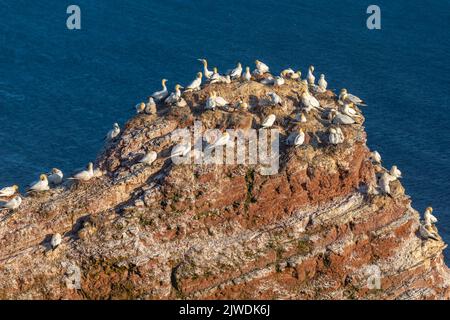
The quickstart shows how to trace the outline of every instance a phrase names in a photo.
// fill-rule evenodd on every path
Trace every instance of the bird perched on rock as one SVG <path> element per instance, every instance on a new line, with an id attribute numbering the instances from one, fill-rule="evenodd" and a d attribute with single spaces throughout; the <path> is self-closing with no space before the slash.
<path id="1" fill-rule="evenodd" d="M 56 168 L 53 168 L 50 175 L 48 176 L 48 180 L 50 184 L 54 185 L 58 185 L 62 183 L 63 179 L 63 173 L 60 169 Z"/>
<path id="2" fill-rule="evenodd" d="M 182 94 L 180 89 L 184 88 L 181 85 L 177 84 L 175 86 L 175 91 L 170 94 L 169 97 L 166 98 L 165 103 L 171 105 L 169 104 L 173 104 L 179 101 L 181 97 Z"/>
<path id="3" fill-rule="evenodd" d="M 154 97 L 149 97 L 149 99 L 145 106 L 145 113 L 148 114 L 156 114 L 157 112 L 156 104 L 153 98 Z"/>
<path id="4" fill-rule="evenodd" d="M 292 77 L 295 73 L 293 69 L 289 68 L 288 69 L 284 69 L 281 73 L 281 75 L 283 78 L 287 78 L 288 79 Z"/>
<path id="5" fill-rule="evenodd" d="M 297 132 L 292 132 L 288 137 L 286 141 L 288 145 L 299 146 L 303 145 L 303 144 L 305 140 L 305 134 L 303 130 L 303 129 L 300 128 Z"/>
<path id="6" fill-rule="evenodd" d="M 12 185 L 14 186 L 5 187 L 1 189 L 0 190 L 0 197 L 8 197 L 12 196 L 17 193 L 19 189 L 18 185 Z"/>
<path id="7" fill-rule="evenodd" d="M 306 119 L 305 111 L 304 113 L 303 111 L 298 113 L 294 116 L 294 120 L 301 123 L 306 123 L 307 121 L 307 117 Z"/>
<path id="8" fill-rule="evenodd" d="M 285 84 L 285 81 L 283 77 L 279 76 L 277 76 L 276 78 L 275 76 L 274 82 L 274 86 L 281 86 Z"/>
<path id="9" fill-rule="evenodd" d="M 437 241 L 439 241 L 439 237 L 438 236 L 435 232 L 430 226 L 425 226 L 427 225 L 420 224 L 419 229 L 419 233 L 422 238 L 426 240 L 431 239 Z"/>
<path id="10" fill-rule="evenodd" d="M 276 119 L 276 116 L 273 114 L 271 114 L 265 118 L 262 123 L 261 126 L 266 129 L 272 127 Z"/>
<path id="11" fill-rule="evenodd" d="M 87 166 L 86 170 L 81 171 L 77 173 L 71 178 L 68 178 L 72 180 L 87 181 L 91 180 L 94 176 L 93 164 L 91 161 Z"/>
<path id="12" fill-rule="evenodd" d="M 351 117 L 345 114 L 343 114 L 333 109 L 333 110 L 330 111 L 330 115 L 331 123 L 339 125 L 347 125 L 354 124 L 355 122 L 355 120 Z"/>
<path id="13" fill-rule="evenodd" d="M 205 76 L 206 79 L 210 79 L 211 77 L 214 73 L 213 71 L 208 70 L 208 63 L 206 59 L 197 59 L 202 62 L 203 66 L 203 70 L 204 70 L 203 72 Z"/>
<path id="14" fill-rule="evenodd" d="M 218 93 L 214 91 L 215 99 L 216 106 L 221 107 L 223 107 L 229 104 L 229 102 L 227 101 L 222 97 L 216 94 Z"/>
<path id="15" fill-rule="evenodd" d="M 432 214 L 433 210 L 433 208 L 431 207 L 427 207 L 424 213 L 424 221 L 425 225 L 430 226 L 431 226 L 438 222 L 438 219 Z"/>
<path id="16" fill-rule="evenodd" d="M 166 84 L 166 82 L 169 80 L 165 79 L 162 79 L 161 83 L 162 85 L 162 90 L 154 92 L 151 96 L 152 97 L 153 97 L 155 101 L 160 101 L 166 98 L 169 94 Z"/>
<path id="17" fill-rule="evenodd" d="M 303 84 L 305 84 L 306 86 L 305 90 L 302 94 L 301 99 L 302 103 L 305 107 L 305 111 L 308 112 L 309 112 L 314 109 L 322 110 L 322 109 L 319 102 L 309 91 L 306 82 L 306 80 L 303 80 Z"/>
<path id="18" fill-rule="evenodd" d="M 196 78 L 186 87 L 186 91 L 195 91 L 200 90 L 201 85 L 202 81 L 202 73 L 200 72 L 198 72 Z"/>
<path id="19" fill-rule="evenodd" d="M 311 65 L 308 70 L 307 78 L 306 78 L 309 85 L 314 85 L 315 83 L 315 76 L 313 74 L 315 67 Z"/>
<path id="20" fill-rule="evenodd" d="M 113 127 L 107 134 L 105 138 L 107 140 L 105 141 L 110 141 L 114 140 L 118 135 L 119 137 L 120 131 L 121 133 L 120 126 L 119 127 L 118 123 L 115 123 L 114 122 Z"/>
<path id="21" fill-rule="evenodd" d="M 376 164 L 380 164 L 382 160 L 381 157 L 381 155 L 376 151 L 374 151 L 370 153 L 369 158 L 372 162 L 372 163 Z"/>
<path id="22" fill-rule="evenodd" d="M 216 101 L 216 95 L 214 91 L 213 91 L 207 99 L 205 105 L 205 109 L 208 110 L 214 110 L 216 107 L 217 106 Z"/>
<path id="23" fill-rule="evenodd" d="M 282 103 L 282 99 L 274 92 L 269 92 L 266 94 L 270 99 L 270 104 L 273 105 L 281 105 Z"/>
<path id="24" fill-rule="evenodd" d="M 402 176 L 401 172 L 397 167 L 395 164 L 394 166 L 392 166 L 389 172 L 390 175 L 396 179 L 398 179 L 402 178 Z"/>
<path id="25" fill-rule="evenodd" d="M 106 171 L 104 171 L 99 168 L 95 168 L 93 171 L 93 178 L 98 178 L 106 174 Z"/>
<path id="26" fill-rule="evenodd" d="M 47 191 L 50 189 L 48 180 L 47 175 L 43 174 L 41 174 L 39 180 L 36 182 L 32 183 L 32 184 L 29 189 L 29 192 L 38 192 Z"/>
<path id="27" fill-rule="evenodd" d="M 230 135 L 229 133 L 225 131 L 214 143 L 209 145 L 205 150 L 209 150 L 218 147 L 223 146 L 229 143 L 230 139 Z"/>
<path id="28" fill-rule="evenodd" d="M 188 143 L 179 144 L 173 147 L 171 152 L 171 156 L 169 157 L 186 156 L 191 150 L 191 144 L 190 142 L 186 142 Z"/>
<path id="29" fill-rule="evenodd" d="M 378 182 L 379 187 L 383 194 L 388 195 L 390 195 L 391 191 L 390 187 L 390 183 L 392 180 L 392 179 L 389 174 L 385 173 L 380 177 L 380 178 Z"/>
<path id="30" fill-rule="evenodd" d="M 351 104 L 346 104 L 348 103 L 344 104 L 342 108 L 341 109 L 343 114 L 344 114 L 354 119 L 356 118 L 359 119 L 361 118 L 360 114 L 359 116 L 355 109 L 352 108 Z"/>
<path id="31" fill-rule="evenodd" d="M 327 88 L 328 83 L 327 82 L 325 79 L 325 75 L 323 74 L 321 74 L 318 83 L 319 92 L 325 92 Z"/>
<path id="32" fill-rule="evenodd" d="M 255 74 L 261 75 L 269 72 L 269 67 L 264 63 L 258 60 L 255 60 L 256 69 L 255 72 L 254 70 Z"/>
<path id="33" fill-rule="evenodd" d="M 289 77 L 294 80 L 299 80 L 300 82 L 301 78 L 301 71 L 298 71 L 296 72 Z"/>
<path id="34" fill-rule="evenodd" d="M 144 156 L 139 162 L 147 165 L 151 165 L 157 158 L 157 153 L 154 151 L 148 151 Z"/>
<path id="35" fill-rule="evenodd" d="M 275 81 L 275 79 L 270 75 L 266 78 L 264 78 L 260 80 L 260 83 L 266 85 L 274 85 Z"/>
<path id="36" fill-rule="evenodd" d="M 238 63 L 236 67 L 236 68 L 233 69 L 227 72 L 227 76 L 228 74 L 231 78 L 232 79 L 237 79 L 241 77 L 242 73 L 242 67 L 241 63 Z"/>
<path id="37" fill-rule="evenodd" d="M 250 81 L 251 79 L 250 67 L 247 66 L 244 73 L 243 72 L 242 79 L 246 81 Z"/>
<path id="38" fill-rule="evenodd" d="M 138 114 L 146 113 L 145 112 L 145 107 L 146 107 L 145 103 L 141 102 L 142 103 L 138 103 L 135 107 L 137 115 Z"/>
<path id="39" fill-rule="evenodd" d="M 366 106 L 366 105 L 363 100 L 356 96 L 348 93 L 346 88 L 343 89 L 342 88 L 339 97 L 339 102 L 342 104 L 348 103 L 352 103 L 359 106 Z"/>
<path id="40" fill-rule="evenodd" d="M 209 79 L 211 83 L 221 82 L 219 81 L 221 81 L 221 77 L 222 77 L 219 73 L 217 67 L 215 67 L 214 66 L 213 71 L 214 69 L 213 74 L 210 78 L 211 79 Z"/>
<path id="41" fill-rule="evenodd" d="M 344 135 L 342 131 L 339 127 L 331 127 L 329 130 L 329 143 L 335 145 L 339 144 L 344 142 Z"/>
<path id="42" fill-rule="evenodd" d="M 12 199 L 8 201 L 0 203 L 0 208 L 4 209 L 15 210 L 19 208 L 22 202 L 22 199 L 20 195 L 17 195 Z"/>
<path id="43" fill-rule="evenodd" d="M 62 242 L 62 238 L 61 234 L 57 233 L 51 236 L 50 244 L 53 250 L 57 248 Z"/>

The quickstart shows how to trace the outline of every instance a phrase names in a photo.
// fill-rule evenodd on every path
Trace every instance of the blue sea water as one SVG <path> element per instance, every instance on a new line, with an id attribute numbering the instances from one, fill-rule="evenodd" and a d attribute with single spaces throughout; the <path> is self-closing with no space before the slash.
<path id="1" fill-rule="evenodd" d="M 0 0 L 0 186 L 18 183 L 23 186 L 37 178 L 38 174 L 56 166 L 67 172 L 83 166 L 95 157 L 103 143 L 102 139 L 114 122 L 125 123 L 134 113 L 133 106 L 160 87 L 160 78 L 168 78 L 170 86 L 190 81 L 201 67 L 196 58 L 205 57 L 222 71 L 231 68 L 239 61 L 253 67 L 254 58 L 262 59 L 275 71 L 290 67 L 305 72 L 310 64 L 315 65 L 317 74 L 325 73 L 330 87 L 337 89 L 344 87 L 366 100 L 370 106 L 364 109 L 369 146 L 381 153 L 386 167 L 396 164 L 403 171 L 403 182 L 415 208 L 422 212 L 426 206 L 432 205 L 439 220 L 440 234 L 450 243 L 449 91 L 450 87 L 450 0 L 397 1 L 377 0 L 376 4 L 381 7 L 382 30 L 366 29 L 366 9 L 373 1 L 356 0 L 274 1 L 252 0 L 241 1 L 173 0 L 166 1 L 75 0 L 71 1 L 53 0 Z M 66 9 L 72 3 L 81 7 L 82 29 L 75 31 L 66 29 Z"/>

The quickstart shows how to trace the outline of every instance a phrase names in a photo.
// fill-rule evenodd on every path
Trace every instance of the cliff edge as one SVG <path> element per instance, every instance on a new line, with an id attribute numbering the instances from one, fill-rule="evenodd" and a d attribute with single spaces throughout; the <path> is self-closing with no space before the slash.
<path id="1" fill-rule="evenodd" d="M 128 121 L 117 139 L 105 145 L 94 165 L 105 171 L 104 176 L 85 182 L 66 181 L 63 185 L 46 192 L 27 196 L 18 210 L 12 214 L 0 213 L 0 298 L 5 299 L 449 299 L 450 274 L 441 253 L 446 246 L 442 240 L 422 239 L 419 233 L 420 215 L 412 208 L 399 179 L 390 183 L 391 195 L 377 192 L 377 176 L 386 169 L 370 160 L 362 116 L 353 124 L 339 126 L 345 138 L 343 143 L 331 146 L 328 142 L 330 122 L 327 110 L 338 109 L 338 99 L 332 91 L 314 94 L 325 110 L 313 110 L 306 114 L 306 124 L 293 118 L 301 108 L 304 84 L 287 78 L 285 84 L 277 87 L 255 81 L 208 84 L 198 91 L 182 93 L 187 106 L 169 106 L 158 103 L 158 114 L 139 114 Z M 201 121 L 204 129 L 259 129 L 263 118 L 271 113 L 276 115 L 275 127 L 280 130 L 279 168 L 276 174 L 263 175 L 259 164 L 174 164 L 170 157 L 174 142 L 170 134 L 176 129 L 193 127 L 195 121 Z M 227 107 L 204 110 L 206 101 L 214 90 L 231 104 Z M 305 133 L 305 143 L 298 148 L 285 144 L 290 133 L 301 127 Z M 139 159 L 149 150 L 157 151 L 159 157 L 150 165 L 139 163 Z M 278 105 L 268 104 L 267 92 L 276 92 L 284 102 Z M 55 232 L 63 236 L 62 243 L 53 250 L 48 241 Z M 236 105 L 240 101 L 248 102 L 249 111 Z"/>

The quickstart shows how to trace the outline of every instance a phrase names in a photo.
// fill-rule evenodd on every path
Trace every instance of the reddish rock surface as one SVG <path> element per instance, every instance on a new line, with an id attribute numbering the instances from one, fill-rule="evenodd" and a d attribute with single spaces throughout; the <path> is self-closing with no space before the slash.
<path id="1" fill-rule="evenodd" d="M 292 122 L 292 116 L 301 106 L 299 99 L 304 88 L 297 82 L 288 79 L 286 85 L 276 88 L 255 82 L 207 85 L 201 91 L 183 94 L 189 107 L 158 106 L 158 115 L 137 115 L 126 124 L 119 138 L 105 147 L 95 164 L 107 172 L 104 176 L 84 183 L 70 182 L 44 193 L 25 197 L 21 208 L 12 214 L 2 213 L 0 225 L 0 298 L 11 299 L 449 299 L 450 274 L 441 254 L 446 245 L 442 241 L 424 240 L 418 236 L 419 215 L 412 207 L 399 181 L 391 182 L 392 197 L 365 192 L 366 186 L 376 186 L 376 173 L 385 169 L 370 162 L 363 124 L 342 126 L 346 142 L 337 146 L 327 145 L 327 130 L 330 125 L 325 113 L 311 112 L 307 124 L 301 124 L 307 135 L 305 146 L 289 148 L 284 143 L 287 134 L 300 125 Z M 271 113 L 277 114 L 277 125 L 281 131 L 280 168 L 276 175 L 261 175 L 260 165 L 175 165 L 169 158 L 172 145 L 171 132 L 178 128 L 192 128 L 195 120 L 201 120 L 206 128 L 258 128 L 262 118 Z M 241 100 L 248 101 L 252 111 L 228 110 L 203 111 L 205 100 L 213 89 L 233 104 Z M 275 91 L 286 101 L 281 107 L 264 107 L 265 92 Z M 137 161 L 148 150 L 158 151 L 158 159 L 149 167 Z M 335 94 L 329 92 L 317 95 L 323 106 L 336 107 Z M 49 237 L 56 232 L 63 234 L 63 243 L 53 251 L 49 247 Z M 379 277 L 381 286 L 377 289 L 370 285 L 374 275 Z"/>

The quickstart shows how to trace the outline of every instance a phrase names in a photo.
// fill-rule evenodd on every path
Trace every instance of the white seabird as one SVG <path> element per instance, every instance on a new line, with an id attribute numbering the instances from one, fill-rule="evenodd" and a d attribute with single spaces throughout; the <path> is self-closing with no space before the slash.
<path id="1" fill-rule="evenodd" d="M 303 144 L 305 140 L 305 134 L 303 130 L 304 129 L 299 129 L 298 132 L 292 132 L 288 137 L 286 141 L 288 145 L 299 146 L 303 145 Z"/>
<path id="2" fill-rule="evenodd" d="M 149 97 L 149 99 L 146 105 L 145 106 L 145 113 L 150 114 L 156 114 L 157 112 L 156 104 L 153 98 L 154 97 Z"/>
<path id="3" fill-rule="evenodd" d="M 161 83 L 162 85 L 162 90 L 154 92 L 154 93 L 150 96 L 154 98 L 154 100 L 159 101 L 165 99 L 168 95 L 169 93 L 166 85 L 167 79 L 162 79 Z"/>
<path id="4" fill-rule="evenodd" d="M 310 85 L 314 85 L 315 81 L 315 76 L 313 74 L 314 70 L 314 66 L 311 65 L 308 70 L 307 79 L 308 84 Z"/>
<path id="5" fill-rule="evenodd" d="M 269 98 L 270 96 L 270 101 L 271 105 L 275 105 L 279 104 L 280 105 L 282 104 L 282 100 L 281 97 L 274 92 L 269 92 L 266 94 Z"/>
<path id="6" fill-rule="evenodd" d="M 260 83 L 266 85 L 273 85 L 275 83 L 275 79 L 270 75 L 266 78 L 261 79 Z"/>
<path id="7" fill-rule="evenodd" d="M 293 69 L 291 68 L 287 68 L 289 69 L 286 69 L 281 72 L 281 76 L 284 78 L 292 78 L 292 77 L 295 73 Z"/>
<path id="8" fill-rule="evenodd" d="M 157 158 L 157 153 L 154 151 L 148 151 L 144 156 L 139 162 L 147 165 L 151 165 Z"/>
<path id="9" fill-rule="evenodd" d="M 216 96 L 214 90 L 209 97 L 208 97 L 206 101 L 205 108 L 207 110 L 214 110 L 216 107 L 217 106 L 216 101 Z"/>
<path id="10" fill-rule="evenodd" d="M 331 127 L 329 131 L 329 143 L 335 145 L 339 144 L 344 142 L 344 136 L 342 130 L 338 127 Z"/>
<path id="11" fill-rule="evenodd" d="M 217 95 L 217 92 L 214 91 L 215 100 L 216 106 L 221 107 L 223 107 L 229 104 L 228 100 L 227 102 L 223 97 Z"/>
<path id="12" fill-rule="evenodd" d="M 251 79 L 250 67 L 247 66 L 244 73 L 243 72 L 242 79 L 246 81 L 250 81 Z"/>
<path id="13" fill-rule="evenodd" d="M 301 95 L 303 105 L 306 107 L 306 111 L 308 112 L 312 110 L 313 109 L 321 109 L 319 101 L 309 92 L 307 85 L 306 86 L 305 90 L 302 95 L 302 97 Z M 306 84 L 306 80 L 302 80 L 304 81 L 302 82 Z"/>
<path id="14" fill-rule="evenodd" d="M 191 144 L 190 142 L 186 142 L 188 143 L 178 144 L 172 148 L 170 158 L 178 156 L 186 156 L 191 150 Z"/>
<path id="15" fill-rule="evenodd" d="M 369 158 L 372 162 L 372 163 L 376 164 L 380 164 L 382 160 L 381 157 L 381 155 L 376 151 L 374 151 L 370 153 Z"/>
<path id="16" fill-rule="evenodd" d="M 228 132 L 224 132 L 214 143 L 208 146 L 205 150 L 209 150 L 217 147 L 227 145 L 230 140 L 230 136 Z"/>
<path id="17" fill-rule="evenodd" d="M 77 173 L 71 178 L 68 179 L 74 180 L 87 181 L 91 180 L 94 176 L 93 164 L 91 161 L 88 165 L 86 170 L 81 171 Z"/>
<path id="18" fill-rule="evenodd" d="M 206 59 L 199 59 L 197 60 L 201 61 L 204 67 L 203 70 L 204 70 L 203 72 L 205 76 L 206 79 L 210 79 L 211 77 L 214 73 L 213 71 L 208 70 L 208 63 Z"/>
<path id="19" fill-rule="evenodd" d="M 236 67 L 228 72 L 227 71 L 227 75 L 229 75 L 231 79 L 236 79 L 241 77 L 242 73 L 242 67 L 241 63 L 238 63 Z"/>
<path id="20" fill-rule="evenodd" d="M 385 173 L 381 176 L 381 177 L 378 182 L 379 184 L 379 186 L 383 194 L 391 195 L 390 194 L 391 192 L 390 187 L 390 183 L 392 180 L 392 179 L 389 174 Z"/>
<path id="21" fill-rule="evenodd" d="M 195 91 L 200 90 L 200 88 L 202 81 L 202 73 L 200 72 L 198 72 L 196 78 L 186 87 L 186 91 Z"/>
<path id="22" fill-rule="evenodd" d="M 347 92 L 347 89 L 344 88 L 343 90 L 342 88 L 339 97 L 339 102 L 342 103 L 352 103 L 359 106 L 366 106 L 366 105 L 363 100 L 356 96 Z"/>
<path id="23" fill-rule="evenodd" d="M 327 82 L 325 79 L 325 75 L 321 73 L 320 78 L 318 82 L 319 90 L 321 92 L 325 92 L 327 88 L 328 83 Z"/>
<path id="24" fill-rule="evenodd" d="M 106 174 L 106 171 L 104 171 L 99 168 L 95 168 L 93 171 L 93 178 L 98 178 Z"/>
<path id="25" fill-rule="evenodd" d="M 19 208 L 22 202 L 22 199 L 20 195 L 17 195 L 12 199 L 6 202 L 1 202 L 0 204 L 0 208 L 4 209 L 15 210 Z"/>
<path id="26" fill-rule="evenodd" d="M 140 102 L 142 103 L 138 103 L 135 107 L 136 111 L 137 114 L 141 114 L 145 112 L 146 105 L 144 104 L 146 103 Z"/>
<path id="27" fill-rule="evenodd" d="M 391 167 L 389 174 L 395 178 L 398 179 L 402 178 L 402 174 L 400 170 L 398 169 L 396 165 L 395 165 Z"/>
<path id="28" fill-rule="evenodd" d="M 58 185 L 62 183 L 63 179 L 63 173 L 60 169 L 56 168 L 53 168 L 50 175 L 48 177 L 49 184 L 50 183 L 54 185 Z"/>
<path id="29" fill-rule="evenodd" d="M 114 139 L 119 135 L 121 130 L 120 131 L 120 127 L 117 122 L 113 124 L 113 129 L 112 129 L 107 133 L 106 138 L 107 141 L 110 141 Z"/>
<path id="30" fill-rule="evenodd" d="M 439 239 L 437 235 L 431 226 L 420 224 L 419 231 L 420 236 L 425 240 L 430 239 L 437 241 L 439 241 Z"/>
<path id="31" fill-rule="evenodd" d="M 177 103 L 180 99 L 182 94 L 180 89 L 184 88 L 181 85 L 177 84 L 175 86 L 175 91 L 170 94 L 168 98 L 166 98 L 165 103 L 170 105 L 171 104 Z"/>
<path id="32" fill-rule="evenodd" d="M 270 115 L 266 117 L 263 121 L 261 125 L 264 128 L 270 128 L 274 123 L 276 119 L 276 116 L 274 114 L 270 114 Z"/>
<path id="33" fill-rule="evenodd" d="M 301 80 L 301 71 L 298 71 L 294 73 L 290 76 L 291 79 L 296 80 Z"/>
<path id="34" fill-rule="evenodd" d="M 50 242 L 51 246 L 53 250 L 57 247 L 62 243 L 62 238 L 61 234 L 57 233 L 53 235 L 52 236 Z"/>
<path id="35" fill-rule="evenodd" d="M 17 193 L 19 189 L 18 185 L 12 185 L 14 186 L 5 187 L 1 189 L 0 190 L 0 197 L 8 197 L 12 196 Z"/>
<path id="36" fill-rule="evenodd" d="M 209 79 L 211 83 L 215 83 L 220 81 L 222 77 L 219 73 L 217 67 L 215 67 L 214 66 L 213 71 L 214 69 L 213 74 L 210 78 L 211 79 Z"/>
<path id="37" fill-rule="evenodd" d="M 41 192 L 42 191 L 47 191 L 50 189 L 49 186 L 47 175 L 43 174 L 41 174 L 39 180 L 40 181 L 35 182 L 30 186 L 29 191 Z"/>
<path id="38" fill-rule="evenodd" d="M 331 110 L 330 113 L 331 118 L 331 122 L 334 124 L 350 125 L 355 123 L 355 120 L 351 117 L 345 114 L 343 114 L 335 110 Z"/>
<path id="39" fill-rule="evenodd" d="M 264 63 L 258 60 L 255 60 L 256 69 L 258 74 L 263 75 L 261 74 L 268 73 L 269 71 L 269 67 Z"/>
<path id="40" fill-rule="evenodd" d="M 427 207 L 424 214 L 424 222 L 426 226 L 431 226 L 439 221 L 438 220 L 433 214 L 432 215 L 433 209 L 432 207 Z"/>
<path id="41" fill-rule="evenodd" d="M 342 113 L 350 117 L 355 118 L 361 118 L 361 116 L 359 116 L 356 110 L 351 107 L 351 104 L 348 104 L 346 102 L 342 108 Z"/>
<path id="42" fill-rule="evenodd" d="M 285 84 L 285 81 L 283 77 L 279 76 L 277 76 L 276 78 L 275 76 L 274 85 L 275 86 L 281 86 Z"/>

